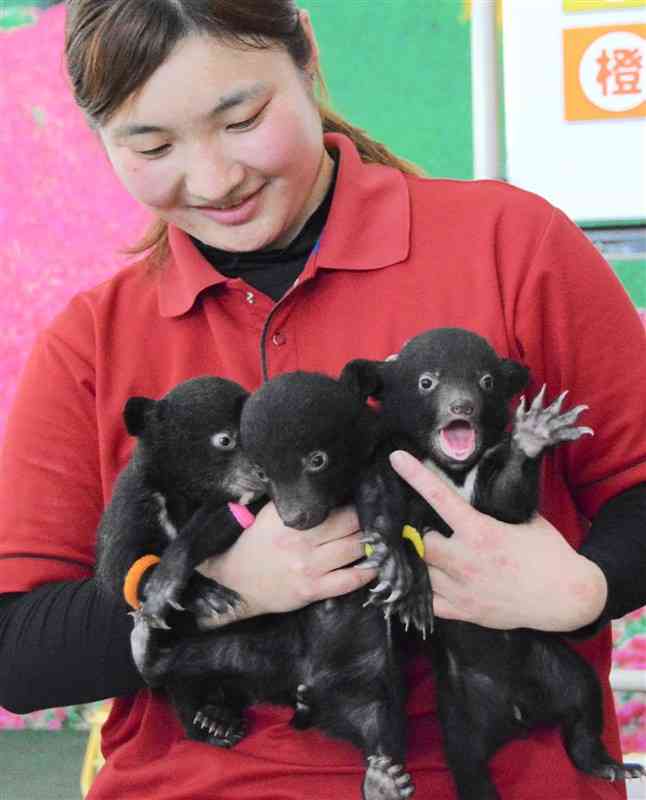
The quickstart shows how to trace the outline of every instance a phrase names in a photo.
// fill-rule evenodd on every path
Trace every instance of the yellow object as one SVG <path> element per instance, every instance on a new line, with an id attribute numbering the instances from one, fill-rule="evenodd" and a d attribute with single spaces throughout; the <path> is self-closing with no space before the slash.
<path id="1" fill-rule="evenodd" d="M 107 700 L 87 718 L 90 724 L 90 730 L 82 767 L 80 779 L 81 796 L 85 798 L 97 773 L 103 765 L 104 761 L 101 750 L 101 729 L 108 716 L 110 708 L 110 704 Z"/>
<path id="2" fill-rule="evenodd" d="M 472 14 L 473 0 L 462 0 L 462 10 L 459 19 L 462 22 L 467 22 L 471 20 Z M 502 8 L 503 0 L 495 0 L 496 6 L 496 13 L 497 23 L 499 27 L 502 27 Z M 482 0 L 478 0 L 480 3 Z"/>
<path id="3" fill-rule="evenodd" d="M 402 532 L 402 538 L 410 540 L 414 546 L 420 558 L 424 559 L 425 550 L 423 540 L 420 534 L 416 529 L 409 525 L 405 525 Z"/>
<path id="4" fill-rule="evenodd" d="M 413 527 L 409 525 L 405 525 L 402 530 L 402 538 L 410 540 L 414 546 L 420 558 L 424 559 L 425 550 L 422 537 L 418 531 Z M 371 544 L 366 544 L 364 547 L 366 557 L 370 557 L 374 553 L 374 549 Z"/>
<path id="5" fill-rule="evenodd" d="M 128 571 L 124 582 L 123 595 L 127 603 L 134 609 L 138 609 L 140 606 L 138 595 L 138 590 L 139 584 L 144 573 L 151 567 L 160 562 L 160 557 L 150 554 L 142 557 L 135 561 Z"/>
<path id="6" fill-rule="evenodd" d="M 594 11 L 621 8 L 641 8 L 646 7 L 646 0 L 563 0 L 563 10 L 567 12 L 588 11 Z"/>

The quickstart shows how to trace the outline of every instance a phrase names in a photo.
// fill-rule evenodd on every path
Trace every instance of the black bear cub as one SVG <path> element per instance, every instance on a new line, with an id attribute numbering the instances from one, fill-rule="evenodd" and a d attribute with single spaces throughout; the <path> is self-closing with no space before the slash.
<path id="1" fill-rule="evenodd" d="M 508 433 L 508 403 L 528 383 L 529 371 L 519 363 L 499 357 L 483 338 L 464 329 L 435 329 L 411 339 L 395 360 L 385 362 L 353 361 L 348 367 L 367 386 L 376 386 L 372 393 L 381 400 L 383 420 L 396 446 L 410 451 L 433 469 L 442 473 L 476 508 L 506 522 L 529 521 L 538 507 L 540 457 L 549 448 L 593 431 L 574 425 L 584 405 L 561 414 L 565 393 L 545 407 L 545 387 L 528 408 L 522 400 Z M 557 636 L 526 629 L 501 631 L 438 618 L 430 645 L 438 686 L 438 704 L 448 762 L 454 776 L 460 800 L 500 800 L 489 775 L 488 762 L 494 752 L 506 742 L 538 726 L 559 726 L 570 758 L 579 770 L 611 780 L 641 776 L 644 770 L 637 765 L 622 765 L 610 757 L 602 743 L 602 697 L 597 677 L 590 665 Z M 450 537 L 451 530 L 420 497 L 410 495 L 408 520 L 420 531 L 434 529 Z"/>
<path id="2" fill-rule="evenodd" d="M 404 800 L 413 794 L 412 781 L 404 770 L 406 734 L 405 691 L 400 649 L 393 644 L 396 635 L 379 604 L 369 602 L 374 596 L 367 587 L 343 596 L 316 602 L 288 613 L 263 615 L 225 625 L 213 633 L 184 638 L 171 647 L 157 646 L 147 625 L 137 623 L 136 634 L 140 642 L 138 665 L 148 683 L 180 684 L 187 679 L 205 681 L 222 689 L 218 713 L 226 706 L 232 726 L 242 731 L 245 706 L 259 701 L 292 706 L 295 710 L 292 724 L 299 729 L 314 726 L 332 736 L 352 742 L 367 758 L 362 788 L 364 800 Z M 371 471 L 380 435 L 379 419 L 366 403 L 366 395 L 350 375 L 339 380 L 317 373 L 295 372 L 280 376 L 267 382 L 243 404 L 240 430 L 244 452 L 258 464 L 258 473 L 286 525 L 305 531 L 321 523 L 334 508 L 353 499 Z M 375 593 L 386 604 L 395 587 Z M 220 738 L 207 735 L 206 741 L 222 745 Z M 215 714 L 207 707 L 205 717 L 212 718 Z M 395 544 L 400 547 L 400 526 Z"/>
<path id="3" fill-rule="evenodd" d="M 173 636 L 209 627 L 214 616 L 235 613 L 240 601 L 239 595 L 193 571 L 201 561 L 230 547 L 242 530 L 227 507 L 228 501 L 250 502 L 263 494 L 264 486 L 240 446 L 239 425 L 242 406 L 248 395 L 238 384 L 221 378 L 206 376 L 183 381 L 160 400 L 141 397 L 130 398 L 123 413 L 128 433 L 138 438 L 133 454 L 117 480 L 110 503 L 102 516 L 97 535 L 97 578 L 101 586 L 116 597 L 122 597 L 124 580 L 134 562 L 147 555 L 160 556 L 159 564 L 144 574 L 140 586 L 141 607 L 136 611 L 139 627 L 168 628 L 167 617 L 173 615 Z M 201 727 L 194 722 L 203 705 L 216 706 L 219 690 L 195 681 L 167 687 L 187 732 L 195 738 L 205 738 Z M 185 608 L 192 614 L 177 614 Z"/>

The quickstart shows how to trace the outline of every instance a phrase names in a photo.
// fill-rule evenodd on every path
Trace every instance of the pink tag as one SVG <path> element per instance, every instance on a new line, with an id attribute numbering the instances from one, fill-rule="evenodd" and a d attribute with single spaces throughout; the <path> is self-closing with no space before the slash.
<path id="1" fill-rule="evenodd" d="M 242 528 L 247 529 L 255 522 L 255 516 L 247 507 L 238 503 L 231 502 L 227 504 L 230 511 Z"/>

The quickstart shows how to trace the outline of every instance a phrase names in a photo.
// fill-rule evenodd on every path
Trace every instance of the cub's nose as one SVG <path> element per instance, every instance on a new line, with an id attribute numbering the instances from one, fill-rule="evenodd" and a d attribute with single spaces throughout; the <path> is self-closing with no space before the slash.
<path id="1" fill-rule="evenodd" d="M 451 413 L 455 415 L 467 416 L 471 416 L 474 412 L 474 406 L 472 402 L 468 400 L 464 399 L 460 399 L 451 403 L 450 408 Z"/>
<path id="2" fill-rule="evenodd" d="M 309 514 L 305 511 L 294 514 L 283 516 L 282 521 L 288 527 L 300 530 L 306 530 L 309 526 Z"/>

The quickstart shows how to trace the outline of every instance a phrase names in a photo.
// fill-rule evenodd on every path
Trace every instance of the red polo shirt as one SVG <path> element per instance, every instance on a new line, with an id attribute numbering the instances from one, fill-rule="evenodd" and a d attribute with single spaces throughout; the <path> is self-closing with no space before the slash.
<path id="1" fill-rule="evenodd" d="M 536 196 L 497 182 L 466 182 L 408 177 L 388 167 L 363 164 L 349 139 L 329 134 L 325 145 L 340 152 L 340 166 L 328 223 L 297 284 L 277 305 L 241 280 L 222 277 L 200 256 L 184 232 L 170 228 L 171 257 L 161 272 L 136 262 L 93 290 L 77 296 L 39 338 L 25 371 L 7 431 L 0 485 L 0 592 L 24 591 L 47 581 L 83 578 L 93 573 L 96 522 L 133 447 L 120 418 L 124 402 L 133 393 L 159 397 L 181 380 L 207 373 L 223 375 L 253 390 L 261 381 L 261 349 L 271 376 L 294 369 L 319 370 L 335 376 L 352 357 L 385 358 L 412 336 L 433 326 L 463 326 L 483 334 L 500 353 L 529 364 L 535 381 L 530 393 L 546 381 L 551 397 L 569 388 L 572 402 L 590 404 L 584 420 L 596 434 L 559 449 L 545 460 L 543 512 L 575 546 L 581 543 L 589 519 L 610 496 L 646 479 L 646 437 L 640 419 L 646 394 L 646 350 L 642 326 L 619 282 L 586 237 L 558 211 Z M 363 768 L 358 751 L 313 731 L 297 732 L 288 727 L 289 710 L 263 706 L 250 710 L 250 733 L 235 749 L 224 751 L 187 740 L 162 694 L 146 691 L 118 700 L 103 733 L 108 762 L 92 788 L 91 800 L 159 798 L 166 800 L 300 800 L 305 796 L 323 800 L 359 797 Z M 504 748 L 492 761 L 493 776 L 506 800 L 618 800 L 624 789 L 578 773 L 569 762 L 556 731 L 542 731 Z M 409 668 L 409 766 L 420 798 L 454 800 L 451 780 L 443 759 L 428 665 L 420 660 Z M 608 682 L 610 642 L 608 630 L 580 647 L 602 677 L 607 708 L 606 739 L 613 753 L 619 750 Z"/>

